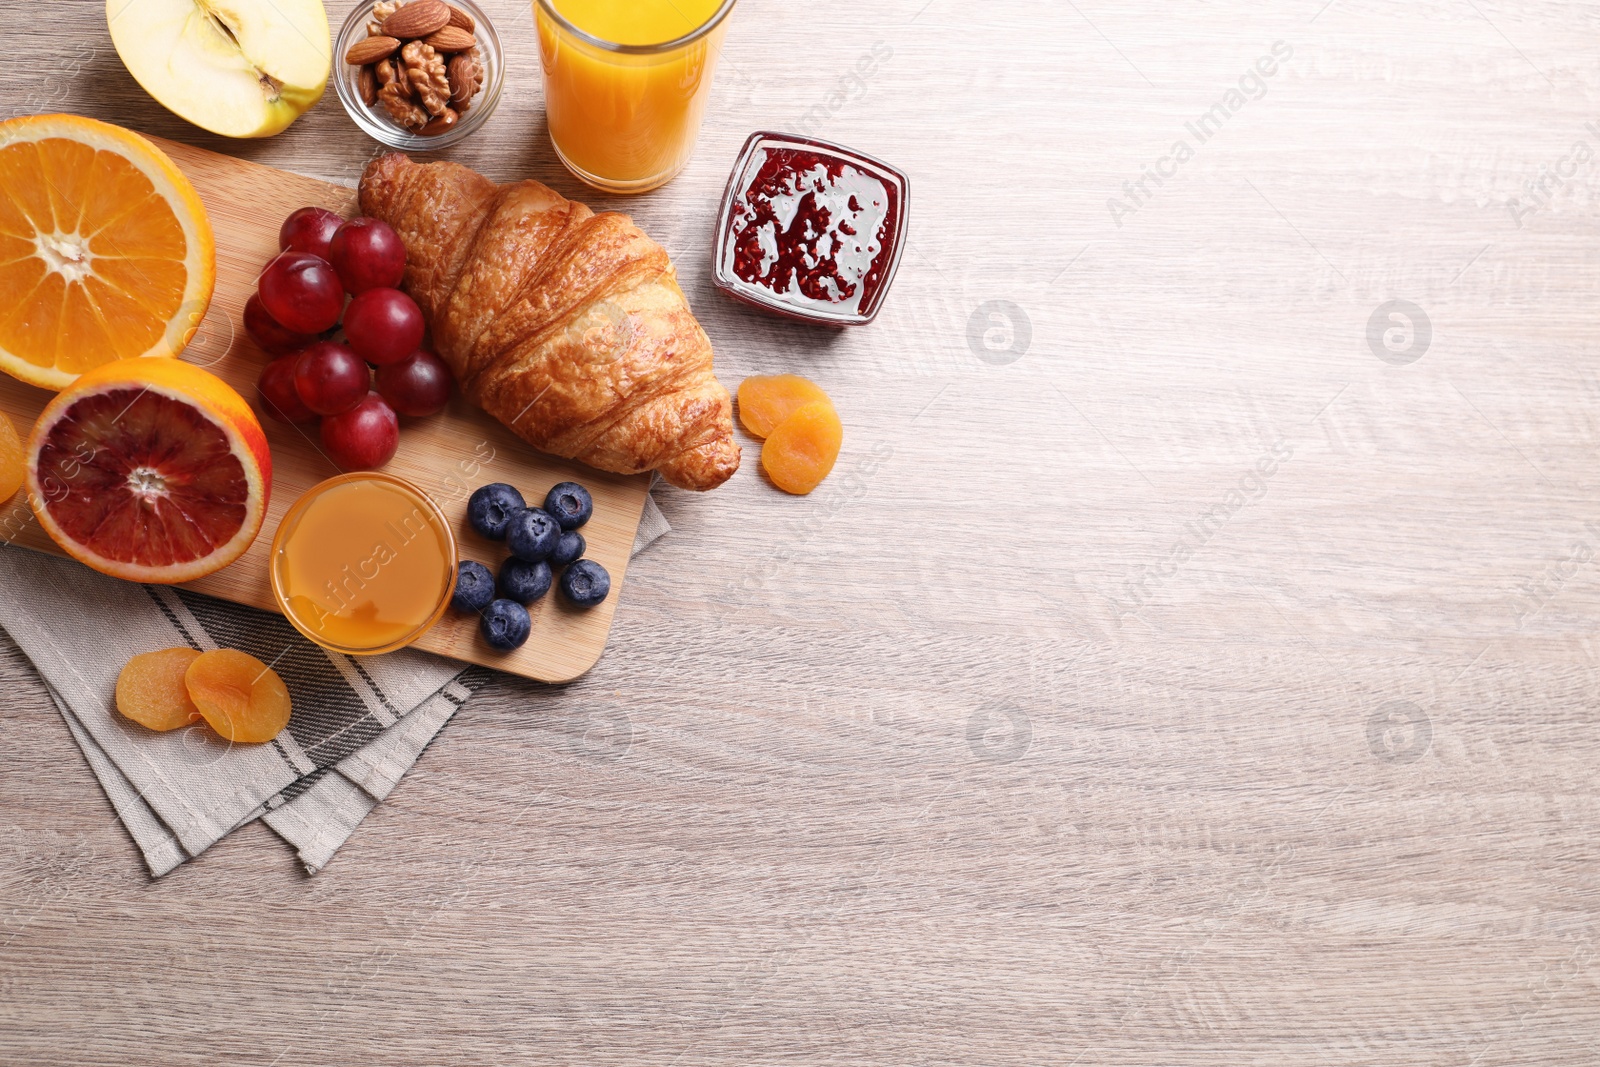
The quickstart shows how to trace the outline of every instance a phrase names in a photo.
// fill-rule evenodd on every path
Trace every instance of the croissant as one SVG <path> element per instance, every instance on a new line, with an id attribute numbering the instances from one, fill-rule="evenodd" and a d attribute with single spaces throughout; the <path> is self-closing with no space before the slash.
<path id="1" fill-rule="evenodd" d="M 393 226 L 408 253 L 403 288 L 416 300 L 430 323 L 435 349 L 452 370 L 465 396 L 537 449 L 619 474 L 654 470 L 681 489 L 708 490 L 725 482 L 740 466 L 740 450 L 733 437 L 731 397 L 714 376 L 711 344 L 687 305 L 666 252 L 619 212 L 597 213 L 533 180 L 499 185 L 466 167 L 451 162 L 415 163 L 398 152 L 372 160 L 360 179 L 360 210 Z"/>

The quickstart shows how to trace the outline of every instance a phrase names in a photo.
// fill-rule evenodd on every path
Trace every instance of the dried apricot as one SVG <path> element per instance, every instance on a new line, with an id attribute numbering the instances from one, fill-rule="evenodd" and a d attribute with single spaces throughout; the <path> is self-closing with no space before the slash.
<path id="1" fill-rule="evenodd" d="M 229 741 L 255 743 L 271 741 L 289 721 L 291 710 L 290 696 L 281 678 L 268 665 L 240 651 L 224 649 L 204 653 L 191 664 L 185 676 L 186 686 L 199 711 L 213 730 Z"/>
<path id="2" fill-rule="evenodd" d="M 200 717 L 199 710 L 191 698 L 185 683 L 185 672 L 202 653 L 192 648 L 172 648 L 134 656 L 120 672 L 115 691 L 116 707 L 122 715 L 152 730 L 167 731 L 187 725 Z"/>
<path id="3" fill-rule="evenodd" d="M 842 443 L 842 425 L 830 401 L 818 401 L 803 405 L 770 432 L 762 449 L 761 463 L 774 484 L 784 491 L 798 495 L 808 494 L 830 473 L 837 459 Z"/>
<path id="4" fill-rule="evenodd" d="M 26 474 L 26 463 L 24 447 L 12 423 L 4 413 L 0 411 L 0 504 L 7 502 L 23 484 Z"/>
<path id="5" fill-rule="evenodd" d="M 768 376 L 751 376 L 742 382 L 738 391 L 738 410 L 740 421 L 747 431 L 758 437 L 767 437 L 780 424 L 802 406 L 818 401 L 830 402 L 826 393 L 814 383 L 802 377 L 789 374 Z"/>

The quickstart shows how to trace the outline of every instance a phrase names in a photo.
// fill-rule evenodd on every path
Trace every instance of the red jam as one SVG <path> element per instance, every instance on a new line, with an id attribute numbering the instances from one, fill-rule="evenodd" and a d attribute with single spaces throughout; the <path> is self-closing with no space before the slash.
<path id="1" fill-rule="evenodd" d="M 719 284 L 737 297 L 791 316 L 839 324 L 852 324 L 871 320 L 898 261 L 899 230 L 903 220 L 904 177 L 872 160 L 820 142 L 757 134 L 746 147 L 730 181 L 718 251 Z"/>

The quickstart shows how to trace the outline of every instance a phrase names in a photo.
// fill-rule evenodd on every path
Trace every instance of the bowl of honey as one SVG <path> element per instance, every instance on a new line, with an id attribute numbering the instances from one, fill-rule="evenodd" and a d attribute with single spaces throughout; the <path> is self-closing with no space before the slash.
<path id="1" fill-rule="evenodd" d="M 276 529 L 270 557 L 269 578 L 278 607 L 297 630 L 324 649 L 352 655 L 373 655 L 397 650 L 413 643 L 440 619 L 453 594 L 459 558 L 455 536 L 444 513 L 424 492 L 401 478 L 377 471 L 340 474 L 316 485 L 294 503 Z"/>

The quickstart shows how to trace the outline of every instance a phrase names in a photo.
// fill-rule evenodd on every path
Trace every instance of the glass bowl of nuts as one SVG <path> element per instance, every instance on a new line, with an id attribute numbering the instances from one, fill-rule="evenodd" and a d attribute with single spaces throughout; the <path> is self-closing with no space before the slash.
<path id="1" fill-rule="evenodd" d="M 442 149 L 463 139 L 487 120 L 498 102 L 503 78 L 503 59 L 499 40 L 483 11 L 470 0 L 362 0 L 342 25 L 333 47 L 338 68 L 333 80 L 339 98 L 351 118 L 369 135 L 392 148 L 418 152 Z"/>

